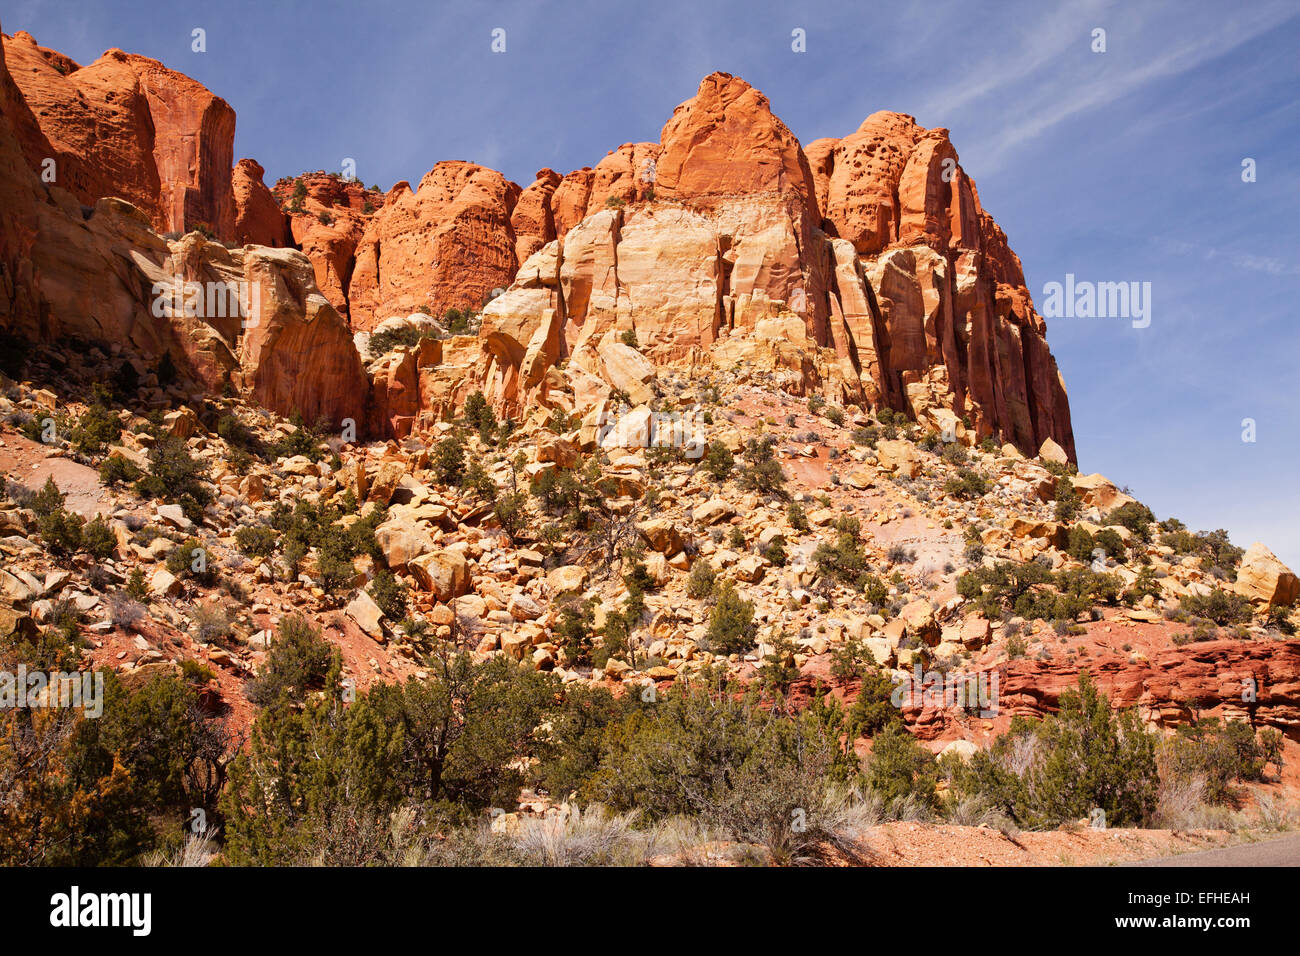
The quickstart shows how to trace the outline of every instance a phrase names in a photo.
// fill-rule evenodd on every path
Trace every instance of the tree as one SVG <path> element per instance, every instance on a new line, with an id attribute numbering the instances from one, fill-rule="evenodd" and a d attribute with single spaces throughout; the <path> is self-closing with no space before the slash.
<path id="1" fill-rule="evenodd" d="M 706 648 L 720 654 L 743 653 L 753 647 L 755 626 L 753 621 L 754 613 L 754 604 L 741 598 L 731 583 L 723 581 L 716 589 L 717 600 L 710 614 L 705 639 Z"/>
<path id="2" fill-rule="evenodd" d="M 880 796 L 885 803 L 894 805 L 909 800 L 930 811 L 937 810 L 937 773 L 934 757 L 918 743 L 900 722 L 891 722 L 873 739 L 871 756 L 866 769 L 867 787 Z"/>
<path id="3" fill-rule="evenodd" d="M 742 489 L 756 492 L 760 494 L 783 495 L 786 476 L 779 463 L 775 459 L 773 449 L 774 440 L 767 436 L 761 439 L 752 439 L 747 442 L 745 455 L 746 463 L 737 479 Z"/>

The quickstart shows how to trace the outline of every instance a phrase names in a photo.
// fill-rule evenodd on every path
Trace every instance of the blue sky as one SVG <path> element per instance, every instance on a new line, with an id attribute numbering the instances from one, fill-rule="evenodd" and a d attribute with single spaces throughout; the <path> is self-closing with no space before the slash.
<path id="1" fill-rule="evenodd" d="M 926 126 L 947 126 L 986 207 L 1006 230 L 1041 307 L 1044 285 L 1073 273 L 1079 280 L 1151 282 L 1152 322 L 1140 330 L 1124 319 L 1049 320 L 1049 339 L 1069 389 L 1081 467 L 1128 486 L 1161 517 L 1178 516 L 1194 529 L 1226 527 L 1240 545 L 1262 539 L 1293 567 L 1300 568 L 1300 176 L 1300 2 L 1104 2 L 926 3 L 656 2 L 331 3 L 9 0 L 3 30 L 22 30 L 84 63 L 113 46 L 152 56 L 200 80 L 232 104 L 238 115 L 236 157 L 253 156 L 273 179 L 308 169 L 336 169 L 350 156 L 366 183 L 416 182 L 439 159 L 467 159 L 493 166 L 523 185 L 544 165 L 563 172 L 595 162 L 622 142 L 654 140 L 673 109 L 714 69 L 738 74 L 769 95 L 774 110 L 803 141 L 847 134 L 878 108 L 911 113 Z M 491 52 L 491 31 L 506 29 L 506 53 Z M 206 30 L 207 53 L 191 52 L 193 29 Z M 793 29 L 806 30 L 807 53 L 791 52 Z M 1241 162 L 1256 160 L 1257 182 L 1242 183 Z M 1090 50 L 1095 28 L 1106 30 L 1106 53 Z M 1241 441 L 1245 418 L 1255 421 L 1256 442 Z"/>

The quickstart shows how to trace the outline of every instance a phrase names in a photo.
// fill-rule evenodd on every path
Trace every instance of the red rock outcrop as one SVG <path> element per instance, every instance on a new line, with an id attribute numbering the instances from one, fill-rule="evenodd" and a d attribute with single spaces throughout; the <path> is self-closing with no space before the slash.
<path id="1" fill-rule="evenodd" d="M 54 150 L 59 185 L 84 202 L 100 195 L 126 196 L 144 210 L 157 229 L 207 221 L 220 235 L 264 245 L 298 245 L 313 265 L 316 286 L 357 332 L 411 312 L 483 307 L 495 289 L 508 289 L 485 308 L 479 360 L 469 371 L 500 409 L 516 411 L 561 389 L 593 395 L 593 382 L 609 381 L 601 346 L 631 330 L 649 360 L 739 362 L 774 371 L 793 392 L 817 391 L 842 404 L 888 405 L 972 442 L 993 434 L 1033 453 L 1050 437 L 1074 457 L 1068 400 L 1018 259 L 987 214 L 944 129 L 926 129 L 904 114 L 877 112 L 846 138 L 817 140 L 805 151 L 759 91 L 725 72 L 709 75 L 663 127 L 659 143 L 625 143 L 594 166 L 562 176 L 546 169 L 524 190 L 492 170 L 466 162 L 439 162 L 414 190 L 400 182 L 384 197 L 325 173 L 284 180 L 268 196 L 257 165 L 247 160 L 228 178 L 234 112 L 205 88 L 153 61 L 112 50 L 85 68 L 19 35 L 4 46 L 21 60 L 29 95 L 10 104 L 10 128 L 30 167 Z"/>
<path id="2" fill-rule="evenodd" d="M 24 158 L 19 132 L 24 104 L 0 55 L 0 328 L 34 340 L 110 342 L 149 365 L 168 353 L 187 377 L 216 394 L 228 385 L 285 415 L 298 410 L 306 420 L 365 421 L 368 383 L 345 322 L 316 289 L 309 261 L 299 251 L 251 246 L 235 250 L 192 233 L 172 243 L 157 235 L 146 212 L 119 198 L 99 198 L 88 210 L 75 194 L 56 184 L 43 184 Z"/>
<path id="3" fill-rule="evenodd" d="M 282 207 L 288 210 L 291 240 L 312 262 L 318 286 L 337 310 L 347 318 L 350 313 L 348 293 L 355 265 L 357 249 L 368 225 L 384 204 L 384 196 L 376 189 L 367 189 L 362 183 L 330 173 L 320 171 L 278 181 L 271 192 Z M 304 194 L 295 199 L 299 182 Z"/>
<path id="4" fill-rule="evenodd" d="M 255 160 L 244 158 L 237 163 L 232 174 L 232 190 L 235 204 L 234 241 L 246 244 L 255 244 L 277 248 L 289 245 L 289 229 L 288 218 L 263 180 L 264 170 Z"/>
<path id="5" fill-rule="evenodd" d="M 742 80 L 725 73 L 715 73 L 703 79 L 695 97 L 679 106 L 663 129 L 655 188 L 657 198 L 686 199 L 768 193 L 793 196 L 809 207 L 816 201 L 812 175 L 798 140 L 772 112 L 767 98 Z"/>
<path id="6" fill-rule="evenodd" d="M 34 338 L 41 337 L 39 293 L 30 256 L 37 234 L 36 207 L 45 197 L 35 173 L 30 170 L 24 153 L 23 138 L 40 138 L 39 129 L 7 69 L 4 47 L 0 44 L 0 330 Z"/>
<path id="7" fill-rule="evenodd" d="M 543 371 L 569 356 L 576 371 L 600 378 L 605 372 L 594 352 L 610 332 L 634 331 L 642 351 L 654 361 L 676 360 L 704 348 L 717 363 L 747 362 L 781 372 L 783 384 L 795 392 L 821 391 L 836 402 L 893 406 L 937 428 L 955 427 L 968 442 L 996 434 L 1032 454 L 1050 437 L 1074 457 L 1066 394 L 1017 259 L 986 212 L 944 129 L 926 130 L 901 113 L 875 113 L 850 137 L 813 143 L 811 161 L 762 95 L 738 78 L 719 73 L 705 78 L 696 96 L 677 108 L 656 144 L 625 144 L 594 166 L 560 179 L 539 176 L 517 221 L 527 238 L 516 237 L 516 254 L 543 255 L 537 264 L 522 264 L 516 283 L 484 309 L 481 385 L 497 406 L 510 411 L 545 397 L 553 382 Z M 537 201 L 546 189 L 557 246 L 549 252 Z M 404 309 L 420 303 L 410 297 L 393 301 Z"/>
<path id="8" fill-rule="evenodd" d="M 154 60 L 112 49 L 86 67 L 36 44 L 30 35 L 22 32 L 3 40 L 11 74 L 39 127 L 41 139 L 27 131 L 21 142 L 30 168 L 46 174 L 44 181 L 66 188 L 86 206 L 105 196 L 122 197 L 144 211 L 159 232 L 182 231 L 203 223 L 224 239 L 234 233 L 234 203 L 231 186 L 235 111 L 196 81 Z"/>
<path id="9" fill-rule="evenodd" d="M 511 216 L 511 227 L 515 236 L 516 261 L 521 263 L 556 236 L 554 216 L 551 207 L 551 200 L 562 179 L 559 174 L 547 167 L 537 172 L 534 182 L 522 190 Z"/>
<path id="10" fill-rule="evenodd" d="M 359 331 L 369 330 L 386 318 L 413 313 L 424 307 L 437 316 L 450 308 L 480 308 L 494 289 L 508 287 L 518 268 L 511 216 L 522 190 L 497 172 L 471 163 L 455 161 L 438 163 L 413 192 L 405 181 L 398 184 L 386 195 L 383 208 L 368 225 L 358 247 L 348 295 L 352 327 Z"/>

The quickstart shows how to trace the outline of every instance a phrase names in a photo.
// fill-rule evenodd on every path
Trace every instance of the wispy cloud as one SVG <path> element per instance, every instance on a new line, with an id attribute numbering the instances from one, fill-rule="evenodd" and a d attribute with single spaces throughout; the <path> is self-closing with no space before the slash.
<path id="1" fill-rule="evenodd" d="M 1230 17 L 1222 14 L 1185 19 L 1175 36 L 1169 36 L 1169 16 L 1161 16 L 1156 30 L 1152 18 L 1134 20 L 1129 9 L 1087 2 L 1056 10 L 1034 23 L 1016 57 L 1004 57 L 1012 64 L 978 71 L 973 82 L 969 78 L 933 98 L 938 115 L 979 109 L 983 134 L 976 151 L 981 176 L 1000 168 L 1017 150 L 1067 120 L 1130 96 L 1153 82 L 1181 75 L 1217 59 L 1300 14 L 1292 4 L 1277 4 L 1240 10 Z M 1091 28 L 1107 24 L 1110 53 L 1088 55 L 1111 58 L 1095 65 L 1077 54 L 1087 49 Z M 1162 50 L 1145 59 L 1131 50 Z M 1160 32 L 1159 40 L 1149 35 Z"/>

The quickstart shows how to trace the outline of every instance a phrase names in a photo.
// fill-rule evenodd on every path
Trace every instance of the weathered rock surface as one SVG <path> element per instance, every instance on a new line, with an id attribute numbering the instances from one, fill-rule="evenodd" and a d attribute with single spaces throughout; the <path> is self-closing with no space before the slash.
<path id="1" fill-rule="evenodd" d="M 261 245 L 278 248 L 289 244 L 288 218 L 263 180 L 264 170 L 255 160 L 244 158 L 237 163 L 232 174 L 232 188 L 235 207 L 234 240 L 240 243 Z"/>
<path id="2" fill-rule="evenodd" d="M 320 170 L 277 182 L 272 192 L 279 205 L 288 211 L 290 240 L 312 261 L 318 287 L 341 315 L 349 317 L 348 292 L 354 269 L 357 249 L 368 225 L 384 202 L 383 194 L 376 190 L 368 190 L 362 183 Z M 306 195 L 296 205 L 294 198 L 299 183 Z"/>
<path id="3" fill-rule="evenodd" d="M 389 317 L 428 309 L 437 316 L 450 308 L 479 308 L 494 289 L 507 287 L 518 268 L 511 217 L 521 189 L 495 171 L 467 162 L 441 162 L 427 174 L 414 192 L 406 182 L 398 182 L 386 196 L 383 208 L 368 225 L 360 241 L 348 294 L 353 329 L 366 331 Z"/>
<path id="4" fill-rule="evenodd" d="M 233 235 L 235 214 L 231 183 L 235 113 L 227 103 L 194 80 L 151 59 L 113 49 L 85 67 L 58 53 L 38 46 L 30 34 L 20 32 L 3 40 L 10 72 L 38 125 L 36 132 L 28 128 L 22 144 L 30 168 L 42 172 L 53 159 L 52 179 L 45 179 L 66 189 L 86 206 L 103 197 L 121 197 L 144 211 L 158 232 L 182 231 L 202 223 L 224 238 Z"/>
<path id="5" fill-rule="evenodd" d="M 1262 542 L 1255 542 L 1246 552 L 1238 569 L 1234 589 L 1252 600 L 1269 605 L 1292 605 L 1300 595 L 1300 578 L 1283 563 Z"/>
<path id="6" fill-rule="evenodd" d="M 642 355 L 655 364 L 695 355 L 723 367 L 739 362 L 772 371 L 797 395 L 818 392 L 842 404 L 891 405 L 937 430 L 956 428 L 968 444 L 996 434 L 1032 455 L 1049 440 L 1071 459 L 1074 452 L 1066 394 L 1015 257 L 986 213 L 944 130 L 925 130 L 903 114 L 876 113 L 845 140 L 819 140 L 810 160 L 761 94 L 736 77 L 713 73 L 665 125 L 659 144 L 625 144 L 596 165 L 559 179 L 543 169 L 512 221 L 516 254 L 531 253 L 506 292 L 486 306 L 475 382 L 499 410 L 515 415 L 532 403 L 548 404 L 556 382 L 547 370 L 569 359 L 571 388 L 591 394 L 589 377 L 619 389 L 594 349 L 610 333 L 633 332 Z M 389 308 L 412 308 L 422 303 L 399 291 Z M 548 191 L 555 245 L 539 202 Z M 435 390 L 446 405 L 447 388 Z"/>

